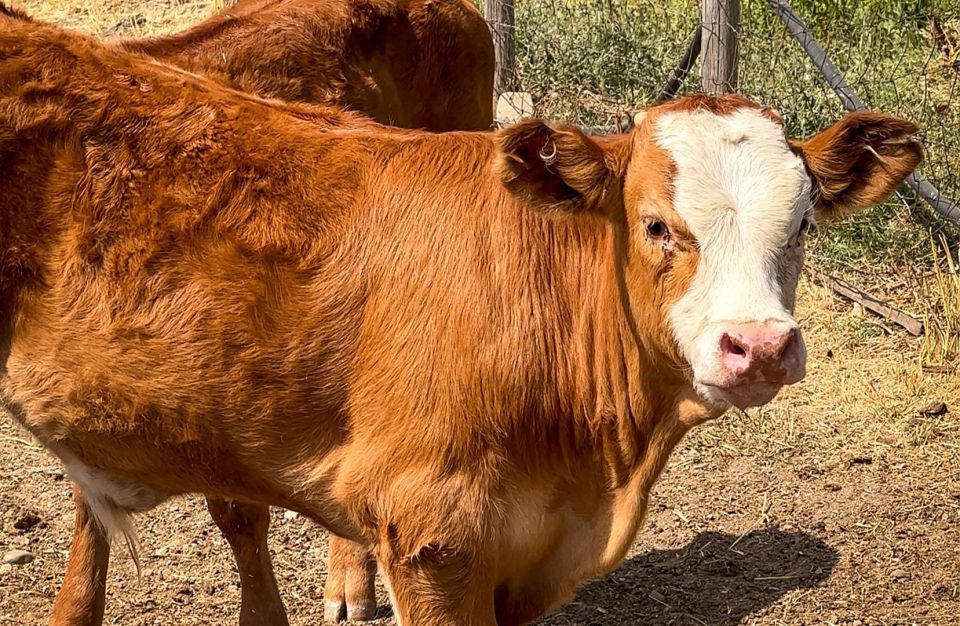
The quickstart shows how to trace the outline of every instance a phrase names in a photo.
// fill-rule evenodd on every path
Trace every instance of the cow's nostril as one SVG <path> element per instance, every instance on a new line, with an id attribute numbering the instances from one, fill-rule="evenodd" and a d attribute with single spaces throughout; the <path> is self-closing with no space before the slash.
<path id="1" fill-rule="evenodd" d="M 746 352 L 745 348 L 728 334 L 724 334 L 721 340 L 721 351 L 724 353 L 740 357 L 746 356 Z"/>

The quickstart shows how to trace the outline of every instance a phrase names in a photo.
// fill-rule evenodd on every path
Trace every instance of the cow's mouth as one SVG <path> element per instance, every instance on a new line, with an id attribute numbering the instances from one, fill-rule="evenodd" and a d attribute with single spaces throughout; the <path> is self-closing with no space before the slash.
<path id="1" fill-rule="evenodd" d="M 700 383 L 707 392 L 707 397 L 712 400 L 719 399 L 738 408 L 743 409 L 765 405 L 774 399 L 779 392 L 785 385 L 784 383 L 753 382 L 730 386 L 718 386 L 705 383 Z"/>

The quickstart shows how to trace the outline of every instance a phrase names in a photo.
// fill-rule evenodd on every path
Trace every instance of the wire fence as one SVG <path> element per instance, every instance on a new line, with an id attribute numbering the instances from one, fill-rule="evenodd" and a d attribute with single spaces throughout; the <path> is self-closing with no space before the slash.
<path id="1" fill-rule="evenodd" d="M 515 88 L 532 94 L 536 115 L 588 126 L 623 126 L 633 112 L 655 100 L 682 58 L 701 22 L 701 0 L 517 0 L 513 6 L 514 24 L 492 23 L 495 36 L 512 31 L 515 39 Z M 946 198 L 960 199 L 960 6 L 943 0 L 792 0 L 791 5 L 867 108 L 898 114 L 919 124 L 927 151 L 923 172 Z M 791 134 L 802 137 L 822 129 L 844 113 L 844 104 L 773 9 L 769 0 L 741 0 L 738 30 L 738 91 L 780 111 Z M 929 241 L 903 241 L 902 233 L 885 233 L 885 222 L 897 218 L 888 207 L 856 219 L 832 255 L 854 259 L 882 246 L 882 254 L 923 255 Z M 948 227 L 939 214 L 917 205 L 908 192 L 899 205 L 912 222 L 939 232 Z M 695 62 L 681 90 L 681 94 L 699 89 L 702 68 Z"/>

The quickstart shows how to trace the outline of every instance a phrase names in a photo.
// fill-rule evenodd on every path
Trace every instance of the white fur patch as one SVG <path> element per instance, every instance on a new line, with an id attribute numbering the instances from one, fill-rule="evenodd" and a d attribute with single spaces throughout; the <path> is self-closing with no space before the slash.
<path id="1" fill-rule="evenodd" d="M 802 256 L 795 253 L 801 221 L 810 210 L 811 182 L 801 159 L 790 150 L 781 126 L 754 109 L 745 108 L 724 116 L 705 111 L 668 113 L 657 120 L 656 142 L 670 155 L 676 166 L 676 176 L 673 182 L 674 208 L 700 244 L 700 262 L 690 289 L 672 308 L 670 319 L 678 344 L 694 371 L 695 383 L 709 383 L 719 365 L 719 339 L 726 325 L 773 320 L 791 328 L 797 326 L 791 312 L 795 278 L 789 278 L 798 271 Z M 697 385 L 703 396 L 712 396 L 702 385 Z"/>
<path id="2" fill-rule="evenodd" d="M 139 543 L 130 513 L 151 509 L 166 499 L 166 495 L 138 485 L 115 478 L 103 471 L 88 467 L 70 454 L 59 454 L 65 465 L 68 475 L 80 488 L 95 518 L 109 541 L 118 535 L 122 535 L 135 565 L 138 577 L 140 576 Z"/>

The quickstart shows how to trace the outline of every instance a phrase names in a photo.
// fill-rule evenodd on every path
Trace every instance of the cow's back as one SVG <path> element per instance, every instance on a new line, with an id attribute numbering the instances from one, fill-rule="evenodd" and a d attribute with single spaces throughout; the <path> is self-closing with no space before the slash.
<path id="1" fill-rule="evenodd" d="M 491 37 L 481 14 L 466 0 L 256 0 L 242 1 L 187 31 L 169 37 L 121 42 L 123 48 L 143 52 L 194 71 L 208 74 L 242 90 L 291 101 L 332 104 L 362 112 L 386 124 L 437 131 L 486 129 L 492 124 L 492 90 L 494 55 Z"/>

